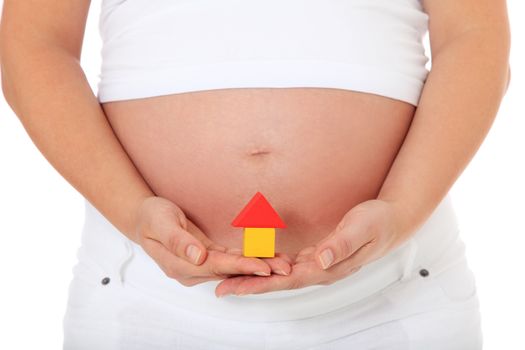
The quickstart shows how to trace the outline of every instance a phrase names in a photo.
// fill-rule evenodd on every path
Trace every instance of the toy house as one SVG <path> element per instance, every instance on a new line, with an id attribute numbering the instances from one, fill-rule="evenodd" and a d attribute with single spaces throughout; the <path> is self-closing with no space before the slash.
<path id="1" fill-rule="evenodd" d="M 258 191 L 236 217 L 231 224 L 235 227 L 244 227 L 243 248 L 243 255 L 246 257 L 275 257 L 275 228 L 286 228 L 285 224 L 274 209 L 263 195 Z"/>

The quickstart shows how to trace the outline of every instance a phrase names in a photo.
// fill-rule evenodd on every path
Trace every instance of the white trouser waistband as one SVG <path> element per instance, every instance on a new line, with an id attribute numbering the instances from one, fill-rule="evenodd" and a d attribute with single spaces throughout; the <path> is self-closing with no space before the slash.
<path id="1" fill-rule="evenodd" d="M 127 283 L 160 300 L 191 310 L 217 317 L 250 321 L 276 321 L 302 318 L 332 311 L 351 304 L 394 285 L 411 277 L 423 268 L 435 275 L 464 258 L 465 247 L 459 236 L 459 226 L 449 193 L 448 193 L 432 214 L 411 238 L 385 256 L 366 265 L 346 278 L 329 285 L 315 285 L 304 288 L 241 296 L 230 295 L 220 298 L 215 297 L 214 290 L 219 281 L 211 281 L 188 287 L 168 277 L 143 249 L 118 231 L 89 201 L 85 200 L 85 221 L 82 233 L 82 244 L 77 253 L 78 260 L 97 267 L 108 277 L 120 285 Z"/>

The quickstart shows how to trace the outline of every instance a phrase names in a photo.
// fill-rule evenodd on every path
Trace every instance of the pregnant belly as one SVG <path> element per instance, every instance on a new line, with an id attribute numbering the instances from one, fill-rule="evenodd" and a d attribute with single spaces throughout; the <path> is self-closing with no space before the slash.
<path id="1" fill-rule="evenodd" d="M 286 229 L 276 229 L 276 251 L 293 254 L 306 246 L 314 244 L 331 232 L 347 211 L 360 202 L 375 198 L 403 141 L 413 116 L 415 107 L 407 103 L 377 95 L 337 89 L 307 88 L 252 88 L 209 90 L 131 100 L 103 103 L 104 111 L 122 145 L 155 194 L 175 202 L 195 224 L 214 241 L 228 247 L 242 248 L 242 228 L 232 227 L 230 223 L 256 192 L 260 191 L 269 201 L 287 225 Z"/>

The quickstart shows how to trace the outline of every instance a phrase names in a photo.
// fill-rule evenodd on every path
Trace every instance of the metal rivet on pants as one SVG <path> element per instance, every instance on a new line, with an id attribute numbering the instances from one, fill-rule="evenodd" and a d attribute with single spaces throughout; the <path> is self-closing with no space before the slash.
<path id="1" fill-rule="evenodd" d="M 426 269 L 421 269 L 419 272 L 421 276 L 426 277 L 429 275 L 429 271 Z"/>
<path id="2" fill-rule="evenodd" d="M 104 277 L 101 281 L 101 282 L 103 285 L 107 285 L 110 281 L 110 278 L 108 277 Z"/>

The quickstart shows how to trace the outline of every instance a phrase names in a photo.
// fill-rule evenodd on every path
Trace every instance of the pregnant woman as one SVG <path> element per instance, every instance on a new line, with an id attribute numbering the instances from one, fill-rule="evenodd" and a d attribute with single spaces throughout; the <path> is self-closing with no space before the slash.
<path id="1" fill-rule="evenodd" d="M 102 0 L 99 29 L 103 42 L 100 82 L 94 95 L 79 64 L 89 1 L 9 0 L 4 3 L 1 32 L 2 84 L 5 97 L 42 154 L 85 198 L 85 221 L 64 319 L 64 349 L 478 349 L 482 347 L 481 319 L 474 277 L 467 262 L 449 190 L 474 155 L 491 126 L 508 85 L 510 37 L 505 0 L 268 0 L 176 1 Z M 243 257 L 241 230 L 230 223 L 257 191 L 263 194 L 287 225 L 276 232 L 276 256 L 271 258 Z M 431 49 L 431 69 L 422 43 L 428 29 Z"/>

